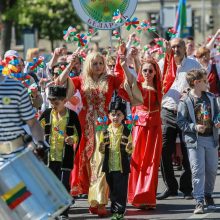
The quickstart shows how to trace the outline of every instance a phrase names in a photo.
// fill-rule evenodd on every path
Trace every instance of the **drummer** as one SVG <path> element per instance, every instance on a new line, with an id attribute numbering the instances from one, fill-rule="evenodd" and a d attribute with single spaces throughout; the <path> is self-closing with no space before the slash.
<path id="1" fill-rule="evenodd" d="M 22 125 L 26 124 L 29 126 L 34 139 L 39 143 L 44 144 L 44 133 L 39 123 L 35 118 L 35 112 L 32 106 L 31 101 L 29 97 L 28 92 L 21 82 L 5 76 L 1 74 L 2 72 L 0 67 L 0 164 L 6 162 L 9 157 L 16 156 L 16 153 L 19 152 L 25 148 L 24 137 L 25 133 L 26 133 L 22 126 Z"/>

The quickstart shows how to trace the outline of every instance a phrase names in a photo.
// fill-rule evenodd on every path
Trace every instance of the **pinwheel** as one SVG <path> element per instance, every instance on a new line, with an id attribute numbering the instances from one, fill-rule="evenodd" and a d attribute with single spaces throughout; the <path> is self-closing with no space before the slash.
<path id="1" fill-rule="evenodd" d="M 6 76 L 9 75 L 10 75 L 11 72 L 9 68 L 7 67 L 3 67 L 2 65 L 3 69 L 2 70 L 2 74 Z"/>
<path id="2" fill-rule="evenodd" d="M 164 39 L 162 38 L 155 38 L 154 41 L 156 44 L 162 47 L 163 45 Z"/>
<path id="3" fill-rule="evenodd" d="M 115 22 L 116 23 L 122 23 L 124 17 L 121 13 L 119 9 L 117 9 L 116 12 L 113 13 L 113 19 Z"/>
<path id="4" fill-rule="evenodd" d="M 120 33 L 118 31 L 114 30 L 113 32 L 113 36 L 117 37 L 115 38 L 120 38 Z"/>
<path id="5" fill-rule="evenodd" d="M 79 46 L 84 47 L 87 43 L 87 36 L 84 34 L 78 34 L 80 33 L 76 34 L 75 38 L 74 36 L 74 41 L 78 41 L 78 47 L 81 47 Z"/>
<path id="6" fill-rule="evenodd" d="M 143 51 L 147 51 L 151 49 L 151 47 L 148 43 L 148 45 L 145 45 L 143 49 L 145 50 Z"/>
<path id="7" fill-rule="evenodd" d="M 125 120 L 125 124 L 127 124 L 128 129 L 131 130 L 133 126 L 134 126 L 138 119 L 139 118 L 138 115 L 135 115 L 133 118 L 131 114 L 129 114 L 128 116 L 127 114 L 127 118 L 126 116 L 127 120 Z"/>
<path id="8" fill-rule="evenodd" d="M 136 37 L 135 37 L 132 43 L 134 46 L 139 46 L 140 44 L 140 40 L 141 42 L 140 38 Z"/>
<path id="9" fill-rule="evenodd" d="M 12 73 L 16 73 L 21 72 L 19 70 L 21 69 L 11 64 L 8 64 L 7 67 L 10 71 Z"/>
<path id="10" fill-rule="evenodd" d="M 76 34 L 76 29 L 74 27 L 70 26 L 69 27 L 67 30 L 63 31 L 64 36 L 63 39 L 67 42 L 72 42 L 73 40 L 73 38 Z"/>
<path id="11" fill-rule="evenodd" d="M 140 25 L 140 27 L 141 27 L 143 31 L 147 31 L 150 26 L 150 22 L 146 20 L 143 20 Z"/>
<path id="12" fill-rule="evenodd" d="M 96 131 L 100 131 L 105 130 L 107 129 L 108 121 L 108 117 L 106 116 L 102 117 L 104 118 L 99 117 L 96 122 Z"/>
<path id="13" fill-rule="evenodd" d="M 141 34 L 142 32 L 142 27 L 141 26 L 137 26 L 136 31 L 137 29 L 138 34 Z"/>
<path id="14" fill-rule="evenodd" d="M 137 28 L 137 26 L 139 23 L 138 18 L 134 17 L 131 21 L 128 17 L 126 20 L 125 25 L 127 28 L 125 28 L 129 31 L 131 28 L 132 27 Z"/>
<path id="15" fill-rule="evenodd" d="M 82 64 L 83 60 L 84 62 L 87 55 L 85 51 L 80 51 L 78 55 L 79 58 Z"/>
<path id="16" fill-rule="evenodd" d="M 29 63 L 30 69 L 32 71 L 34 71 L 37 67 L 43 63 L 44 59 L 45 58 L 41 56 L 38 58 L 33 58 L 33 62 Z"/>
<path id="17" fill-rule="evenodd" d="M 96 34 L 97 30 L 98 29 L 89 28 L 87 34 L 87 36 L 91 36 L 94 35 L 95 32 Z"/>
<path id="18" fill-rule="evenodd" d="M 38 87 L 36 83 L 31 84 L 28 88 L 28 93 L 31 94 L 34 92 L 36 92 L 38 89 Z"/>
<path id="19" fill-rule="evenodd" d="M 174 38 L 176 36 L 177 32 L 174 28 L 169 28 L 167 32 L 167 34 L 168 34 L 170 38 Z"/>

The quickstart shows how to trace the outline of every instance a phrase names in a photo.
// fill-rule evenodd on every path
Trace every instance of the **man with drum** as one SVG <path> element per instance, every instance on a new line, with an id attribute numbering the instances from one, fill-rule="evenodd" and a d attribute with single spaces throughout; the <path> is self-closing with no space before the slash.
<path id="1" fill-rule="evenodd" d="M 23 85 L 23 84 L 18 81 L 8 77 L 2 75 L 1 69 L 0 71 L 0 161 L 3 162 L 7 157 L 7 155 L 15 155 L 15 153 L 21 151 L 24 147 L 24 142 L 23 137 L 26 132 L 25 131 L 22 126 L 26 123 L 30 128 L 32 134 L 34 138 L 37 142 L 42 142 L 43 144 L 44 138 L 44 133 L 39 123 L 35 117 L 35 112 L 32 106 L 27 90 Z"/>
<path id="2" fill-rule="evenodd" d="M 64 188 L 59 180 L 54 176 L 52 174 L 48 168 L 36 158 L 30 150 L 26 148 L 27 143 L 26 132 L 22 126 L 27 124 L 37 145 L 37 147 L 33 150 L 38 157 L 42 158 L 44 154 L 44 149 L 49 147 L 44 140 L 44 133 L 39 123 L 35 117 L 35 112 L 32 106 L 30 98 L 27 90 L 22 83 L 17 80 L 2 75 L 3 66 L 0 65 L 0 202 L 1 218 L 6 220 L 13 219 L 41 219 L 42 216 L 46 218 L 55 217 L 59 215 L 72 204 L 72 198 Z M 56 203 L 52 204 L 54 200 Z"/>

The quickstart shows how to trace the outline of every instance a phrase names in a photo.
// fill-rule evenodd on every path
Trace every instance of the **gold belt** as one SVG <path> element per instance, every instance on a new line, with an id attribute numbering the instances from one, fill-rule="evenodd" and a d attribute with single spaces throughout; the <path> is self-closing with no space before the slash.
<path id="1" fill-rule="evenodd" d="M 159 112 L 159 109 L 158 109 L 151 111 L 141 110 L 137 109 L 137 111 L 145 113 L 152 113 Z"/>
<path id="2" fill-rule="evenodd" d="M 19 147 L 24 146 L 24 142 L 22 136 L 19 137 L 13 140 L 9 141 L 0 142 L 0 154 L 9 154 L 17 150 Z"/>

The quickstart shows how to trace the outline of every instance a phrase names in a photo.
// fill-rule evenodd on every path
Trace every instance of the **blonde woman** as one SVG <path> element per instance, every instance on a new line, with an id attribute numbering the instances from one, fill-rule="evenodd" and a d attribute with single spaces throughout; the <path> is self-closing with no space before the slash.
<path id="1" fill-rule="evenodd" d="M 107 116 L 109 104 L 114 90 L 118 89 L 124 77 L 120 75 L 113 75 L 107 74 L 105 60 L 101 54 L 97 52 L 93 52 L 87 56 L 83 67 L 83 71 L 80 76 L 72 78 L 74 89 L 79 89 L 82 99 L 83 107 L 79 114 L 81 126 L 83 132 L 79 148 L 74 161 L 74 167 L 71 178 L 71 192 L 74 197 L 81 194 L 88 194 L 88 200 L 90 204 L 90 213 L 100 215 L 98 216 L 103 216 L 107 214 L 105 207 L 108 201 L 108 188 L 105 177 L 105 173 L 101 172 L 102 167 L 103 155 L 98 151 L 99 141 L 98 143 L 100 133 L 95 130 L 95 125 L 98 117 L 102 117 Z M 69 72 L 74 64 L 77 56 L 73 54 L 71 62 L 59 77 L 59 82 L 63 83 L 67 80 Z"/>

